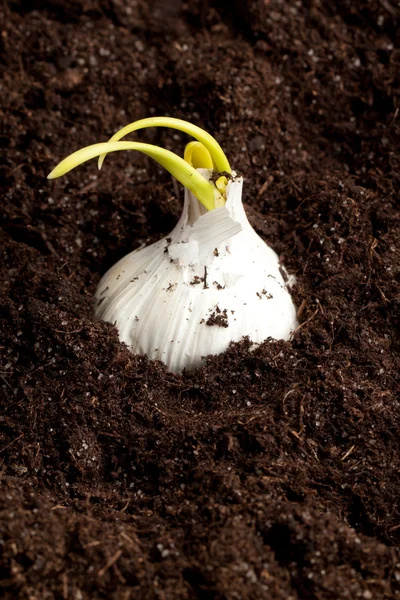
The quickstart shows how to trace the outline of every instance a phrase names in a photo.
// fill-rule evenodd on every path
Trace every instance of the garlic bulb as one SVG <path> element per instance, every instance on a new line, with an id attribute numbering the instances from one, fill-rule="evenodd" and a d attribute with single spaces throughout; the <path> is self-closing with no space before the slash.
<path id="1" fill-rule="evenodd" d="M 118 132 L 108 141 L 83 148 L 61 161 L 47 178 L 53 179 L 62 175 L 91 158 L 99 157 L 99 169 L 107 153 L 123 150 L 137 150 L 156 160 L 185 186 L 185 201 L 181 218 L 169 236 L 147 247 L 136 250 L 123 258 L 103 276 L 96 292 L 96 316 L 117 326 L 120 338 L 132 351 L 164 362 L 171 371 L 199 366 L 206 355 L 222 353 L 230 344 L 247 336 L 256 344 L 270 338 L 287 340 L 297 325 L 296 310 L 288 290 L 295 279 L 287 275 L 276 254 L 256 233 L 249 223 L 242 205 L 243 179 L 232 172 L 227 158 L 215 138 L 192 123 L 169 117 L 154 117 L 131 123 Z M 150 126 L 174 128 L 197 139 L 186 146 L 184 158 L 157 146 L 140 142 L 120 141 L 125 135 Z"/>
<path id="2" fill-rule="evenodd" d="M 207 212 L 192 193 L 186 190 L 182 216 L 170 235 L 151 245 L 134 251 L 123 258 L 107 272 L 101 280 L 96 293 L 96 316 L 117 326 L 120 338 L 133 352 L 161 360 L 172 372 L 200 365 L 204 356 L 223 352 L 232 341 L 239 341 L 246 335 L 254 342 L 262 342 L 269 337 L 287 340 L 296 326 L 296 311 L 288 290 L 289 279 L 280 265 L 277 254 L 259 237 L 249 223 L 242 205 L 242 178 L 234 178 L 228 183 L 226 206 Z"/>

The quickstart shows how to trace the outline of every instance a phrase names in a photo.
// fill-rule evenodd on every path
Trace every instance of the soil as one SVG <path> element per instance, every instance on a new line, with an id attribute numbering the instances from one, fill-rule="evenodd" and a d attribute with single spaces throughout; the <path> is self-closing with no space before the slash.
<path id="1" fill-rule="evenodd" d="M 0 586 L 3 598 L 30 600 L 185 600 L 400 599 L 400 297 L 399 8 L 396 0 L 312 0 L 194 1 L 96 0 L 3 0 L 0 41 L 2 182 L 1 287 Z M 103 272 L 125 253 L 168 234 L 180 215 L 183 192 L 154 163 L 130 153 L 109 156 L 100 174 L 93 161 L 52 183 L 45 176 L 61 158 L 85 145 L 105 140 L 122 125 L 150 115 L 170 115 L 193 121 L 217 136 L 234 167 L 245 175 L 245 206 L 254 228 L 281 256 L 286 268 L 298 278 L 295 294 L 301 325 L 291 343 L 267 341 L 254 352 L 246 339 L 194 372 L 171 374 L 162 364 L 130 354 L 111 325 L 94 320 L 93 293 Z M 182 152 L 187 138 L 175 132 L 150 130 L 137 137 Z"/>

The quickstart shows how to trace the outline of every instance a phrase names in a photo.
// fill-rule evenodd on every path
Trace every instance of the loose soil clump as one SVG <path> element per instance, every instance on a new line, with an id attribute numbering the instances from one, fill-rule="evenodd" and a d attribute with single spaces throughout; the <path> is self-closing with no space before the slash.
<path id="1" fill-rule="evenodd" d="M 188 2 L 96 0 L 45 0 L 30 2 L 4 1 L 0 43 L 2 180 L 0 317 L 1 321 L 0 414 L 0 588 L 5 599 L 40 600 L 138 599 L 293 600 L 389 599 L 400 598 L 400 306 L 399 11 L 395 1 L 284 2 L 273 0 Z M 142 117 L 165 114 L 191 120 L 217 136 L 233 166 L 245 175 L 245 207 L 256 231 L 279 253 L 286 268 L 298 278 L 295 296 L 301 324 L 291 343 L 268 340 L 254 351 L 246 339 L 192 373 L 170 374 L 162 364 L 129 353 L 111 325 L 94 320 L 93 293 L 103 272 L 125 253 L 168 234 L 180 215 L 183 196 L 167 175 L 140 155 L 124 154 L 109 156 L 100 174 L 93 161 L 54 183 L 44 179 L 57 161 L 78 148 L 107 139 L 117 128 Z M 138 136 L 182 153 L 186 138 L 181 134 L 153 129 Z"/>

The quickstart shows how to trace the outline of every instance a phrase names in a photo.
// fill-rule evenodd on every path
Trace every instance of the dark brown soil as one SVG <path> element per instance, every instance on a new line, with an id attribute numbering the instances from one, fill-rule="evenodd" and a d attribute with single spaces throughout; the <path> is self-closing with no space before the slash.
<path id="1" fill-rule="evenodd" d="M 250 2 L 129 0 L 3 0 L 0 44 L 2 180 L 1 391 L 0 587 L 5 599 L 42 600 L 184 600 L 400 599 L 400 292 L 399 14 L 397 0 L 255 0 Z M 168 233 L 180 214 L 183 193 L 153 164 L 131 153 L 110 156 L 100 175 L 93 161 L 53 184 L 44 178 L 59 159 L 84 145 L 105 140 L 120 126 L 142 117 L 165 114 L 188 119 L 212 131 L 222 144 L 233 166 L 245 175 L 245 200 L 253 226 L 282 256 L 283 263 L 298 277 L 296 299 L 302 324 L 292 343 L 268 342 L 253 353 L 245 340 L 197 371 L 173 376 L 160 364 L 130 354 L 119 341 L 114 327 L 93 319 L 93 293 L 104 270 L 130 250 Z M 182 152 L 186 137 L 153 129 L 138 136 Z"/>

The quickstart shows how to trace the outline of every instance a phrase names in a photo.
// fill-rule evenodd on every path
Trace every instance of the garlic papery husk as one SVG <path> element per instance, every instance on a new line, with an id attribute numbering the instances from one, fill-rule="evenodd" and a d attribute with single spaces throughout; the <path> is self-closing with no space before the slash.
<path id="1" fill-rule="evenodd" d="M 164 362 L 172 372 L 201 365 L 204 356 L 223 352 L 231 342 L 239 341 L 246 335 L 256 344 L 270 338 L 287 340 L 297 325 L 295 308 L 288 288 L 295 279 L 287 275 L 276 254 L 256 233 L 248 221 L 242 203 L 243 178 L 234 176 L 227 186 L 226 205 L 208 212 L 186 188 L 184 207 L 180 220 L 168 236 L 149 246 L 134 251 L 123 258 L 103 276 L 96 292 L 96 316 L 117 326 L 120 338 L 132 351 Z M 199 168 L 201 174 L 210 176 L 211 172 Z"/>

